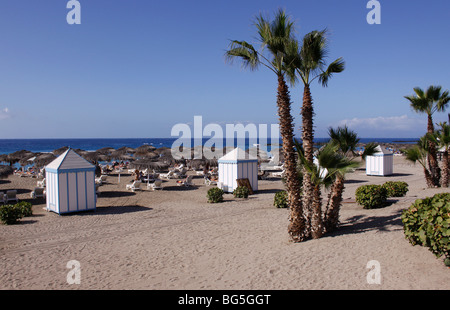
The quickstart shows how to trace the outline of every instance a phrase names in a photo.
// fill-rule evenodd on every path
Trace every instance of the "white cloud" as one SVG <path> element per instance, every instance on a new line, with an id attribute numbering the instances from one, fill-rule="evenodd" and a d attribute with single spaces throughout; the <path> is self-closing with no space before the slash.
<path id="1" fill-rule="evenodd" d="M 6 107 L 0 110 L 0 120 L 2 120 L 7 119 L 11 117 L 11 115 L 8 108 Z"/>
<path id="2" fill-rule="evenodd" d="M 426 123 L 423 119 L 419 119 L 411 118 L 406 115 L 398 116 L 382 117 L 382 116 L 371 118 L 360 118 L 346 119 L 339 122 L 339 126 L 347 125 L 350 128 L 355 129 L 359 129 L 379 131 L 410 131 L 414 132 L 418 130 L 422 131 L 426 129 Z"/>

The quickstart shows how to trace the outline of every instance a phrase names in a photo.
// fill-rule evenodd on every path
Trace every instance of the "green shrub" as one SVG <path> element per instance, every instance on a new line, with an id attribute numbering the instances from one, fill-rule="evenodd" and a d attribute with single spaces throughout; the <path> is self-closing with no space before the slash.
<path id="1" fill-rule="evenodd" d="M 355 194 L 356 198 L 356 202 L 361 205 L 366 209 L 376 208 L 385 206 L 387 198 L 387 190 L 381 185 L 365 185 L 358 187 Z"/>
<path id="2" fill-rule="evenodd" d="M 438 257 L 445 256 L 444 262 L 448 265 L 450 257 L 450 193 L 441 193 L 434 196 L 416 200 L 408 209 L 403 211 L 401 218 L 404 226 L 404 233 L 406 238 L 413 245 L 417 244 L 428 247 L 430 251 Z"/>
<path id="3" fill-rule="evenodd" d="M 238 186 L 233 192 L 234 197 L 237 198 L 248 198 L 249 193 L 249 189 L 245 186 Z"/>
<path id="4" fill-rule="evenodd" d="M 17 204 L 15 205 L 6 205 L 0 206 L 0 220 L 3 224 L 7 225 L 14 224 L 20 219 L 23 217 L 22 209 Z"/>
<path id="5" fill-rule="evenodd" d="M 22 201 L 20 202 L 18 202 L 15 206 L 20 209 L 21 212 L 23 217 L 27 217 L 32 215 L 32 204 L 28 202 Z"/>
<path id="6" fill-rule="evenodd" d="M 275 192 L 274 201 L 274 206 L 278 208 L 288 208 L 288 195 L 287 191 L 280 191 L 276 193 Z"/>
<path id="7" fill-rule="evenodd" d="M 400 181 L 387 181 L 389 182 L 385 182 L 382 186 L 387 190 L 387 197 L 401 197 L 405 196 L 408 191 L 408 185 L 406 182 Z"/>
<path id="8" fill-rule="evenodd" d="M 208 202 L 211 203 L 215 203 L 222 202 L 223 200 L 223 195 L 224 193 L 222 189 L 215 187 L 210 189 L 209 189 L 207 193 Z"/>

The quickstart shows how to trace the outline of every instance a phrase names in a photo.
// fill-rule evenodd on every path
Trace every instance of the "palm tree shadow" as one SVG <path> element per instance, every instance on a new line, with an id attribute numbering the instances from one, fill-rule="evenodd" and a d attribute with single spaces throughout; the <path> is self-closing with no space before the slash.
<path id="1" fill-rule="evenodd" d="M 401 216 L 402 210 L 399 210 L 394 214 L 386 216 L 371 216 L 359 215 L 349 218 L 341 224 L 337 230 L 329 234 L 329 236 L 336 236 L 356 234 L 364 233 L 369 231 L 384 232 L 403 230 L 403 224 L 401 220 Z"/>

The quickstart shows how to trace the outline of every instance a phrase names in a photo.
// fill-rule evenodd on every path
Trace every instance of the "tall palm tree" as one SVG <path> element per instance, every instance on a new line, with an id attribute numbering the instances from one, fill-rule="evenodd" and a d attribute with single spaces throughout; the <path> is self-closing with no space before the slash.
<path id="1" fill-rule="evenodd" d="M 298 156 L 304 166 L 305 170 L 311 175 L 311 180 L 313 187 L 312 212 L 311 217 L 311 236 L 315 239 L 320 238 L 326 230 L 325 215 L 327 214 L 322 214 L 322 209 L 321 188 L 323 187 L 327 188 L 332 185 L 337 177 L 343 175 L 358 165 L 358 163 L 350 159 L 343 156 L 338 152 L 338 148 L 335 144 L 327 143 L 316 153 L 316 163 L 309 162 L 301 149 L 297 147 L 298 152 Z"/>
<path id="2" fill-rule="evenodd" d="M 419 139 L 418 144 L 405 150 L 406 160 L 416 163 L 418 162 L 423 168 L 426 183 L 429 188 L 434 187 L 434 185 L 430 171 L 427 168 L 427 159 L 429 152 L 429 140 L 425 135 Z"/>
<path id="3" fill-rule="evenodd" d="M 333 74 L 343 72 L 345 65 L 344 61 L 341 57 L 335 60 L 326 67 L 326 59 L 328 52 L 327 30 L 321 31 L 313 31 L 305 35 L 299 48 L 299 42 L 294 41 L 291 43 L 289 53 L 290 57 L 286 59 L 287 66 L 296 74 L 295 80 L 300 80 L 303 84 L 303 102 L 301 111 L 302 119 L 302 138 L 304 151 L 306 160 L 312 163 L 313 159 L 314 145 L 314 141 L 313 118 L 314 114 L 313 103 L 310 88 L 313 81 L 317 79 L 322 86 L 326 87 Z M 302 189 L 303 193 L 302 199 L 305 212 L 309 213 L 312 200 L 313 187 L 311 181 L 311 175 L 304 169 L 303 185 Z"/>
<path id="4" fill-rule="evenodd" d="M 450 126 L 445 122 L 439 124 L 440 128 L 432 134 L 428 134 L 428 139 L 438 147 L 443 149 L 442 166 L 441 187 L 449 187 L 449 158 L 448 158 L 450 143 Z"/>
<path id="5" fill-rule="evenodd" d="M 414 88 L 415 94 L 410 96 L 404 96 L 410 102 L 410 106 L 418 113 L 423 113 L 427 114 L 428 121 L 427 124 L 427 133 L 433 134 L 434 130 L 434 126 L 432 116 L 435 112 L 443 112 L 446 108 L 450 100 L 449 91 L 442 92 L 442 86 L 429 86 L 426 91 L 418 87 Z M 435 144 L 432 141 L 429 145 L 429 152 L 428 161 L 431 174 L 431 179 L 434 185 L 435 186 L 439 186 L 440 176 L 440 168 L 437 160 Z"/>
<path id="6" fill-rule="evenodd" d="M 308 236 L 302 209 L 301 198 L 301 185 L 296 173 L 296 161 L 293 142 L 293 119 L 291 113 L 291 101 L 288 86 L 284 77 L 288 73 L 284 65 L 287 43 L 293 40 L 293 36 L 294 24 L 284 11 L 280 10 L 276 14 L 274 19 L 271 23 L 261 15 L 257 17 L 255 23 L 258 33 L 258 39 L 262 47 L 261 51 L 257 51 L 251 44 L 245 41 L 232 41 L 225 55 L 227 61 L 232 61 L 237 58 L 241 60 L 244 67 L 253 70 L 257 69 L 261 65 L 273 72 L 277 77 L 277 103 L 280 129 L 280 133 L 282 138 L 282 149 L 285 161 L 284 165 L 285 169 L 286 188 L 288 193 L 288 199 L 290 211 L 288 231 L 291 241 L 298 242 L 306 240 Z"/>

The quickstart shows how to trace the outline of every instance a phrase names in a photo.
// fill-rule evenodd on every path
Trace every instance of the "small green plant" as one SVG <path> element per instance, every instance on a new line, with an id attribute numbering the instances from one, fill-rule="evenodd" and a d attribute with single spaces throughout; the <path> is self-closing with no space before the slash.
<path id="1" fill-rule="evenodd" d="M 370 209 L 375 208 L 384 207 L 386 203 L 387 197 L 387 190 L 381 185 L 365 185 L 358 187 L 355 193 L 356 198 L 356 202 L 361 205 L 366 209 Z"/>
<path id="2" fill-rule="evenodd" d="M 421 245 L 429 248 L 430 251 L 438 257 L 444 256 L 444 262 L 447 266 L 450 265 L 450 193 L 441 193 L 434 196 L 416 200 L 408 209 L 403 211 L 401 218 L 404 226 L 404 230 L 405 238 L 413 245 Z"/>
<path id="3" fill-rule="evenodd" d="M 408 185 L 406 182 L 400 181 L 387 181 L 389 182 L 385 182 L 382 186 L 387 190 L 387 197 L 401 197 L 405 196 L 408 191 Z"/>
<path id="4" fill-rule="evenodd" d="M 222 202 L 223 200 L 223 195 L 224 193 L 222 189 L 215 187 L 210 189 L 209 189 L 207 193 L 208 202 L 211 203 L 215 203 Z"/>
<path id="5" fill-rule="evenodd" d="M 278 208 L 288 208 L 288 195 L 287 191 L 280 191 L 274 194 L 274 206 Z"/>
<path id="6" fill-rule="evenodd" d="M 20 209 L 21 212 L 23 217 L 27 217 L 32 215 L 32 204 L 28 202 L 24 201 L 20 201 L 22 202 L 18 202 L 15 206 Z"/>
<path id="7" fill-rule="evenodd" d="M 237 198 L 248 198 L 249 193 L 249 189 L 245 186 L 238 186 L 233 192 L 234 197 Z"/>
<path id="8" fill-rule="evenodd" d="M 23 217 L 22 209 L 16 204 L 17 205 L 4 205 L 0 207 L 0 220 L 3 224 L 8 225 L 14 224 L 20 219 Z"/>

